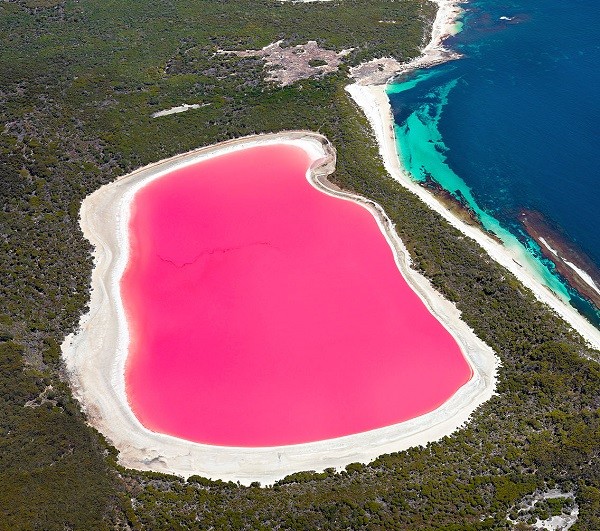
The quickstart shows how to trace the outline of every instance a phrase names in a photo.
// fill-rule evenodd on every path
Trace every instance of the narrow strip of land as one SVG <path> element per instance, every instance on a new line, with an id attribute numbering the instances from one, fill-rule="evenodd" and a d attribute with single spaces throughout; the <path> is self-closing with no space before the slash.
<path id="1" fill-rule="evenodd" d="M 405 64 L 389 59 L 374 60 L 355 68 L 352 73 L 356 81 L 346 89 L 356 103 L 362 110 L 370 123 L 376 138 L 385 167 L 391 176 L 415 194 L 456 228 L 479 243 L 490 256 L 516 276 L 540 301 L 546 304 L 572 327 L 594 348 L 600 348 L 600 331 L 575 309 L 544 285 L 532 270 L 525 265 L 532 260 L 524 248 L 515 246 L 510 248 L 498 241 L 475 225 L 470 224 L 449 209 L 439 199 L 413 181 L 408 173 L 402 166 L 397 152 L 392 111 L 385 87 L 389 80 L 417 69 L 427 67 L 461 57 L 444 47 L 443 40 L 456 32 L 456 23 L 461 11 L 459 0 L 435 0 L 439 8 L 433 24 L 430 42 L 424 47 L 420 56 Z"/>

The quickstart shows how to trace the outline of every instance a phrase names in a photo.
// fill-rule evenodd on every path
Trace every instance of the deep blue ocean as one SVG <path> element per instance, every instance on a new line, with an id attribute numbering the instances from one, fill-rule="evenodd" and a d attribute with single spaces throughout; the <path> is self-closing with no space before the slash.
<path id="1" fill-rule="evenodd" d="M 387 88 L 396 121 L 396 136 L 403 163 L 414 179 L 421 180 L 427 172 L 449 191 L 459 190 L 479 215 L 484 226 L 494 231 L 509 245 L 523 245 L 537 268 L 538 275 L 552 289 L 576 307 L 599 327 L 600 313 L 568 286 L 541 255 L 537 246 L 522 229 L 517 217 L 523 208 L 538 211 L 596 263 L 600 266 L 600 31 L 600 0 L 470 0 L 463 8 L 462 31 L 445 42 L 448 47 L 461 53 L 463 58 L 434 67 L 416 71 Z"/>

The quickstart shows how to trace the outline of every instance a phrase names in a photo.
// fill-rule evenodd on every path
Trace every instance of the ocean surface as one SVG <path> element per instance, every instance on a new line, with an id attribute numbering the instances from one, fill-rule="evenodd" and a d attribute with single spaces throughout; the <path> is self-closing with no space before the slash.
<path id="1" fill-rule="evenodd" d="M 461 59 L 411 73 L 387 87 L 396 123 L 396 138 L 402 161 L 415 180 L 423 180 L 428 174 L 450 192 L 458 193 L 479 216 L 483 225 L 494 232 L 509 246 L 523 248 L 528 264 L 549 287 L 600 328 L 600 312 L 570 287 L 541 254 L 538 246 L 523 230 L 518 218 L 523 209 L 538 211 L 552 225 L 560 230 L 566 241 L 600 265 L 600 44 L 597 25 L 600 18 L 600 2 L 596 0 L 472 0 L 462 6 L 461 32 L 445 41 L 447 46 L 463 55 Z"/>

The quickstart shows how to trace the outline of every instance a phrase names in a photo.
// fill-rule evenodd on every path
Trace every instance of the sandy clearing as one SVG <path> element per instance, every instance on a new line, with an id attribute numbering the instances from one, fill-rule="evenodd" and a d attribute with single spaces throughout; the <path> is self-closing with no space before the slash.
<path id="1" fill-rule="evenodd" d="M 323 136 L 307 132 L 284 133 L 248 137 L 203 148 L 144 167 L 99 189 L 84 200 L 81 211 L 81 226 L 85 236 L 94 245 L 94 263 L 90 311 L 81 318 L 79 331 L 67 337 L 62 346 L 65 362 L 77 397 L 81 402 L 91 424 L 107 437 L 120 452 L 119 461 L 124 466 L 188 476 L 196 474 L 215 479 L 239 481 L 245 485 L 257 480 L 267 485 L 291 473 L 306 470 L 322 470 L 328 467 L 340 468 L 352 462 L 368 462 L 380 455 L 433 441 L 451 433 L 464 424 L 475 408 L 492 396 L 495 385 L 498 361 L 491 349 L 475 336 L 462 320 L 456 307 L 433 289 L 428 280 L 410 268 L 410 259 L 391 222 L 374 202 L 340 191 L 328 184 L 326 177 L 335 167 L 335 151 Z M 314 162 L 307 174 L 309 182 L 325 193 L 358 203 L 371 211 L 394 250 L 398 266 L 405 278 L 434 314 L 458 341 L 473 370 L 473 378 L 435 411 L 409 421 L 359 434 L 305 444 L 260 448 L 241 448 L 204 445 L 153 432 L 142 426 L 130 410 L 125 391 L 124 366 L 127 353 L 128 333 L 119 291 L 119 280 L 127 261 L 127 227 L 130 203 L 137 189 L 178 167 L 195 163 L 201 160 L 248 147 L 284 142 L 305 149 Z"/>
<path id="2" fill-rule="evenodd" d="M 211 105 L 210 103 L 206 104 L 189 104 L 183 103 L 182 105 L 173 107 L 169 109 L 158 111 L 151 114 L 151 117 L 154 118 L 185 112 L 189 110 L 196 109 L 207 106 Z"/>
<path id="3" fill-rule="evenodd" d="M 338 52 L 320 47 L 316 41 L 310 40 L 305 44 L 286 47 L 281 46 L 283 39 L 269 44 L 259 50 L 229 51 L 220 49 L 219 53 L 235 55 L 239 57 L 261 57 L 265 62 L 264 66 L 268 74 L 265 80 L 275 82 L 280 86 L 286 86 L 300 80 L 320 76 L 337 71 L 342 59 L 353 49 L 346 49 Z M 313 60 L 323 61 L 324 64 L 317 66 L 310 66 Z"/>

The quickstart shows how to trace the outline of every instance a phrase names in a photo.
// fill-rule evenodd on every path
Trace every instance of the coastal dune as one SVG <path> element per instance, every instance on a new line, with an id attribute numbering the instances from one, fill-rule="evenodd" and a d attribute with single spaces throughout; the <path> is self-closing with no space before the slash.
<path id="1" fill-rule="evenodd" d="M 324 136 L 302 131 L 248 137 L 203 148 L 139 169 L 96 191 L 84 200 L 81 211 L 81 225 L 84 235 L 94 245 L 94 263 L 90 311 L 82 317 L 78 332 L 67 337 L 63 344 L 63 354 L 76 396 L 83 405 L 89 420 L 119 451 L 119 462 L 124 466 L 188 476 L 196 474 L 215 479 L 238 481 L 246 485 L 254 481 L 271 483 L 291 473 L 306 470 L 322 470 L 329 467 L 339 468 L 353 462 L 368 462 L 380 455 L 433 441 L 451 433 L 465 423 L 476 407 L 492 396 L 498 360 L 492 350 L 478 338 L 462 320 L 456 307 L 433 289 L 428 280 L 410 268 L 410 259 L 391 222 L 377 204 L 358 196 L 341 191 L 327 181 L 327 177 L 335 168 L 335 151 Z M 472 370 L 472 378 L 447 401 L 434 411 L 404 422 L 362 433 L 309 443 L 264 447 L 241 447 L 206 445 L 151 431 L 142 425 L 131 410 L 125 390 L 125 364 L 128 350 L 129 334 L 119 288 L 119 284 L 128 256 L 127 234 L 130 206 L 136 191 L 152 181 L 174 170 L 220 155 L 255 146 L 284 144 L 303 148 L 313 162 L 307 174 L 308 182 L 324 193 L 357 203 L 371 212 L 394 253 L 396 264 L 408 283 L 434 315 L 454 337 Z"/>

